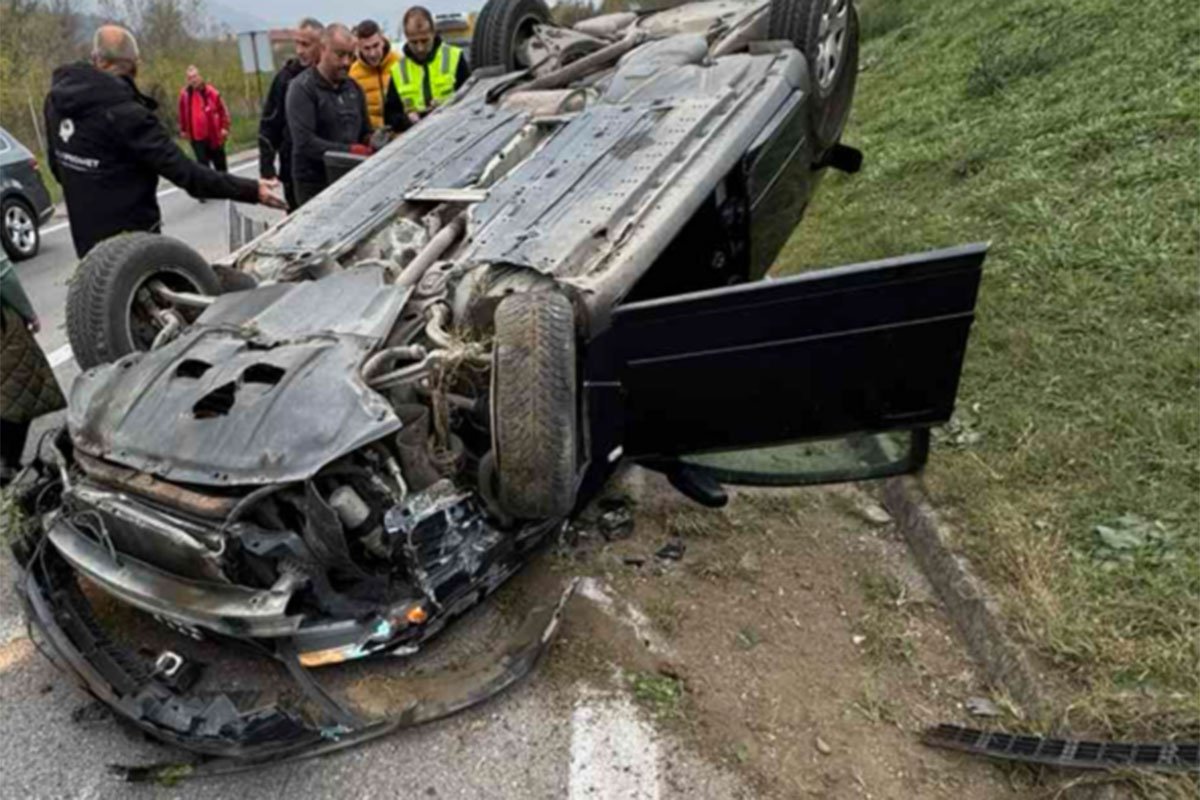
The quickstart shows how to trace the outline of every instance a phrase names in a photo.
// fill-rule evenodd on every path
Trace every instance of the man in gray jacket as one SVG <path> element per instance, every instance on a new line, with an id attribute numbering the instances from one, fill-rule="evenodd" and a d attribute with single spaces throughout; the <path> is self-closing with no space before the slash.
<path id="1" fill-rule="evenodd" d="M 367 156 L 372 152 L 368 142 L 371 132 L 365 97 L 357 83 L 349 78 L 349 70 L 355 56 L 355 42 L 352 32 L 344 25 L 336 23 L 325 27 L 322 38 L 322 53 L 317 63 L 293 79 L 288 87 L 286 113 L 292 147 L 292 173 L 298 204 L 303 205 L 328 185 L 324 160 L 326 152 L 346 152 Z"/>

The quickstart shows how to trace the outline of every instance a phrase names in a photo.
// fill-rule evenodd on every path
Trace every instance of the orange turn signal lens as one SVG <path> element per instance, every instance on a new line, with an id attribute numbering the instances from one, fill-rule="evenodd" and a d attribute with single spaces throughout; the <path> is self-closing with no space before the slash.
<path id="1" fill-rule="evenodd" d="M 301 665 L 307 668 L 321 667 L 346 661 L 349 656 L 345 647 L 336 647 L 323 650 L 307 652 L 299 654 L 299 661 Z"/>

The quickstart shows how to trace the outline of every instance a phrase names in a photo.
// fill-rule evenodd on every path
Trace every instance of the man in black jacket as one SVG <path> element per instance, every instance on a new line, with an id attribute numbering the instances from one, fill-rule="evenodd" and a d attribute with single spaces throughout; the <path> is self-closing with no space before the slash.
<path id="1" fill-rule="evenodd" d="M 345 152 L 369 156 L 371 131 L 365 97 L 357 83 L 349 78 L 349 70 L 355 56 L 355 40 L 348 26 L 335 23 L 326 27 L 322 39 L 322 51 L 318 63 L 294 78 L 288 88 L 286 114 L 292 145 L 292 171 L 298 203 L 303 205 L 328 185 L 324 157 L 326 152 Z"/>
<path id="2" fill-rule="evenodd" d="M 291 143 L 286 114 L 286 100 L 288 88 L 292 80 L 319 60 L 321 49 L 321 37 L 325 26 L 312 17 L 306 17 L 298 23 L 294 39 L 296 57 L 288 60 L 274 77 L 262 109 L 259 132 L 260 176 L 267 178 L 279 177 L 283 185 L 289 209 L 294 210 L 298 205 L 291 175 L 292 167 Z M 278 172 L 276 168 L 276 155 L 279 161 Z"/>
<path id="3" fill-rule="evenodd" d="M 225 199 L 282 207 L 282 201 L 273 194 L 278 181 L 244 179 L 215 171 L 192 162 L 178 149 L 155 114 L 156 104 L 138 91 L 134 83 L 138 62 L 137 42 L 130 32 L 118 26 L 99 27 L 93 39 L 92 64 L 80 62 L 55 69 L 44 109 L 50 170 L 63 187 L 76 254 L 81 258 L 99 241 L 125 231 L 160 231 L 162 219 L 156 195 L 160 175 L 195 197 Z"/>

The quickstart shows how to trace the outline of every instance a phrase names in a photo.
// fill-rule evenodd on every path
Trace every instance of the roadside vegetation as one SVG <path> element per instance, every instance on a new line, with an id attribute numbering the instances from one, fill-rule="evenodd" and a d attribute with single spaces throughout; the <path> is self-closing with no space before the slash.
<path id="1" fill-rule="evenodd" d="M 210 22 L 202 0 L 101 0 L 97 3 L 86 3 L 81 0 L 1 0 L 0 5 L 0 124 L 44 161 L 43 103 L 55 67 L 88 57 L 93 29 L 109 20 L 127 25 L 138 38 L 142 56 L 137 83 L 142 92 L 159 102 L 159 116 L 169 131 L 177 131 L 177 100 L 188 64 L 196 64 L 202 75 L 220 91 L 231 113 L 232 127 L 227 149 L 230 154 L 254 146 L 257 137 L 258 91 L 254 75 L 242 74 L 236 40 Z M 46 169 L 43 174 L 57 201 L 61 191 Z M 262 74 L 262 92 L 267 91 L 272 75 Z M 276 67 L 291 53 L 277 52 Z M 190 146 L 183 151 L 191 156 Z"/>
<path id="2" fill-rule="evenodd" d="M 1133 5 L 1115 0 L 961 0 L 860 0 L 864 44 L 855 108 L 845 141 L 865 151 L 865 169 L 856 176 L 832 175 L 775 267 L 779 274 L 973 241 L 992 242 L 954 422 L 941 432 L 925 478 L 934 499 L 955 524 L 959 546 L 985 574 L 1017 636 L 1065 686 L 1058 699 L 1067 726 L 1105 736 L 1166 736 L 1200 729 L 1197 623 L 1200 600 L 1200 251 L 1200 14 L 1192 0 Z"/>

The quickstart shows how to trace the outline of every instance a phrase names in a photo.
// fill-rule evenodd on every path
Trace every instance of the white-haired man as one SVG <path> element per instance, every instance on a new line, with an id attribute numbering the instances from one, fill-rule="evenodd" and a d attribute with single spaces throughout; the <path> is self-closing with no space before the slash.
<path id="1" fill-rule="evenodd" d="M 259 137 L 260 173 L 263 177 L 278 177 L 282 181 L 289 208 L 293 210 L 298 207 L 292 171 L 292 147 L 286 111 L 286 100 L 288 88 L 292 80 L 319 61 L 322 47 L 321 42 L 324 26 L 317 19 L 306 17 L 299 22 L 294 30 L 293 38 L 296 54 L 294 58 L 288 59 L 273 79 L 260 116 Z"/>
<path id="2" fill-rule="evenodd" d="M 283 202 L 273 194 L 278 181 L 244 179 L 201 166 L 186 157 L 172 140 L 155 114 L 157 104 L 139 92 L 134 82 L 140 58 L 137 43 L 130 31 L 115 25 L 104 25 L 95 32 L 91 61 L 65 65 L 55 70 L 44 107 L 50 168 L 64 190 L 75 248 L 81 258 L 102 239 L 127 231 L 159 231 L 162 221 L 156 195 L 160 175 L 197 198 L 229 199 L 281 207 Z"/>

